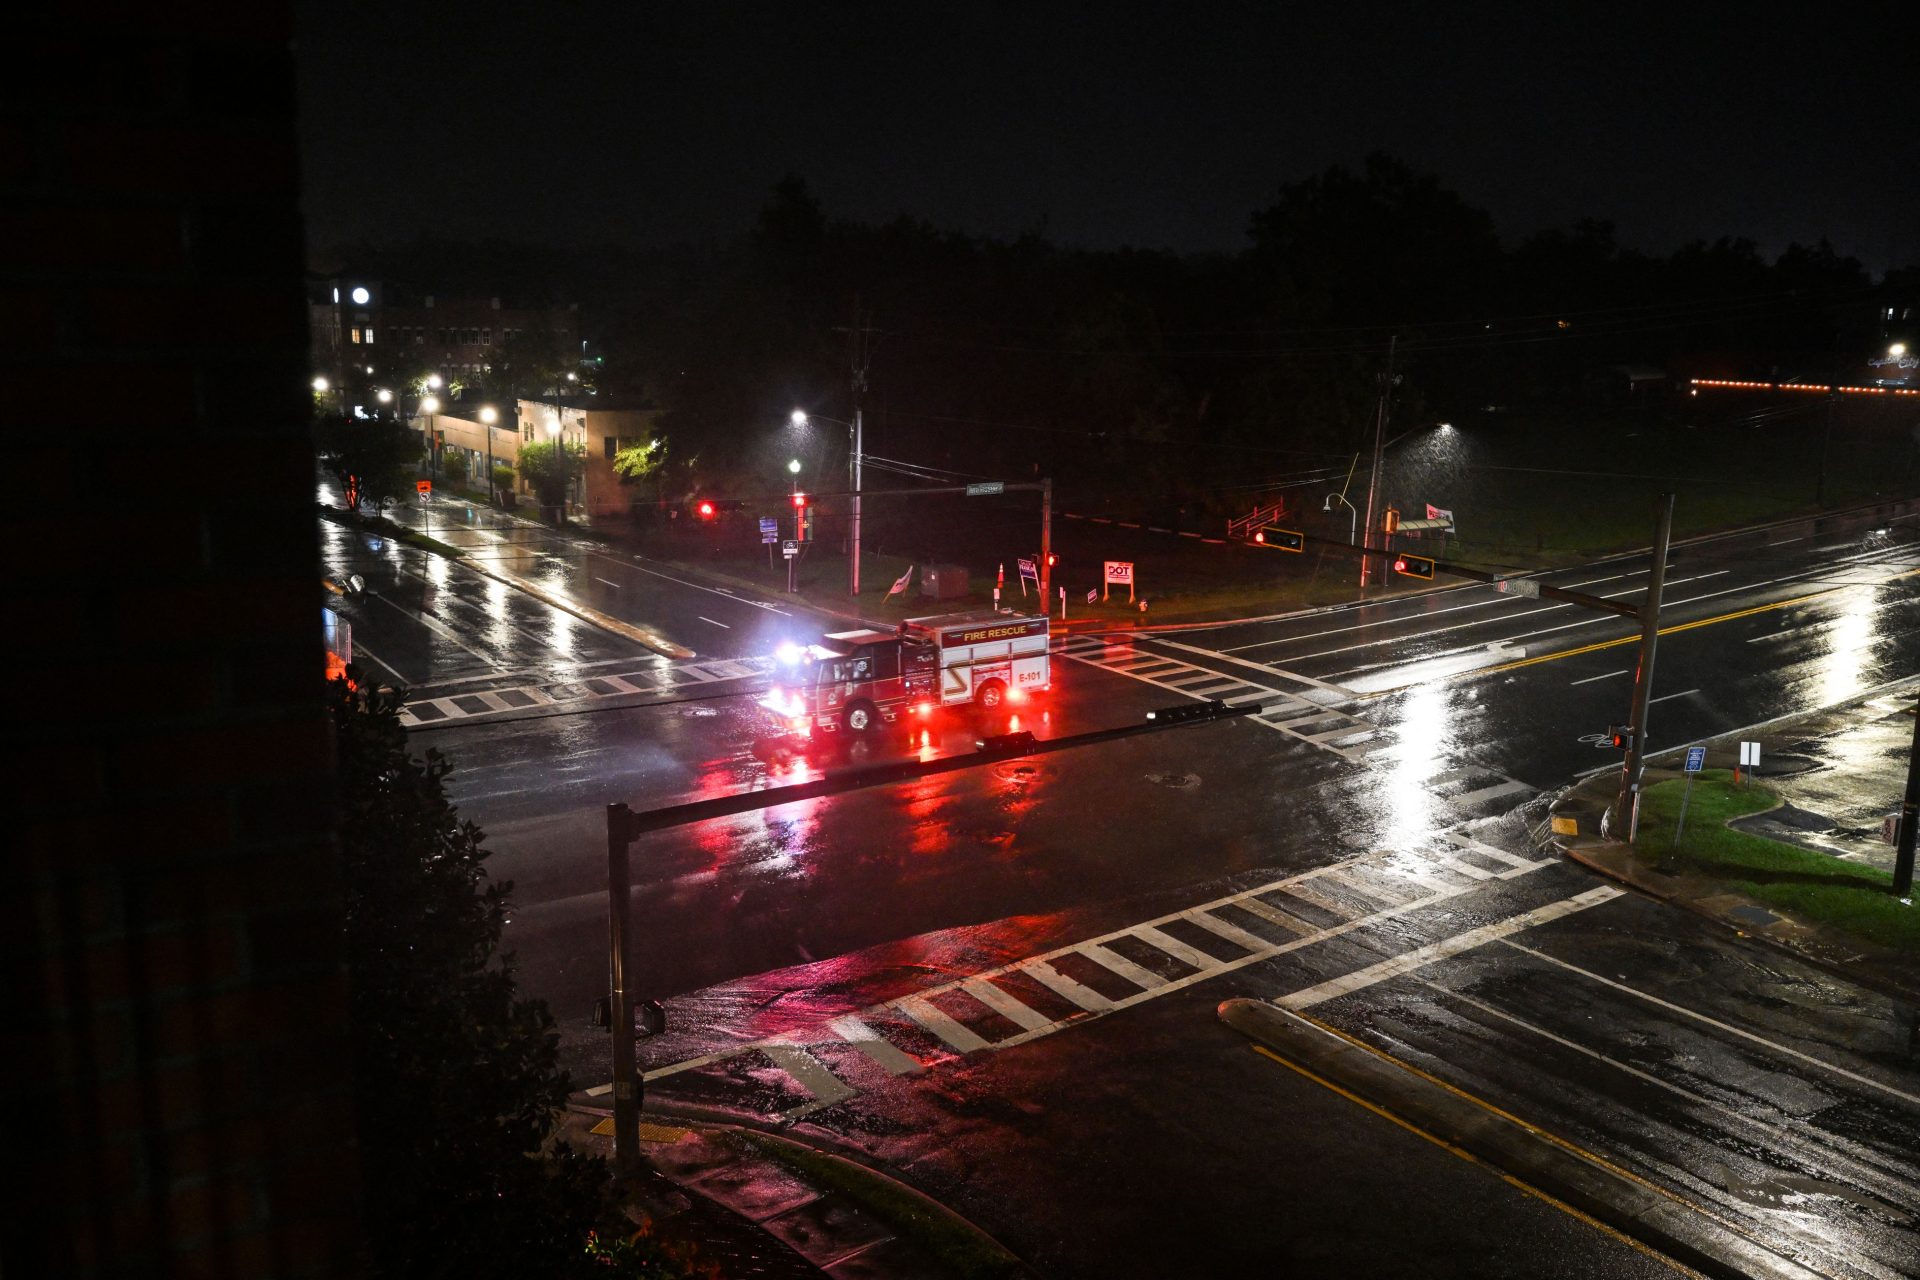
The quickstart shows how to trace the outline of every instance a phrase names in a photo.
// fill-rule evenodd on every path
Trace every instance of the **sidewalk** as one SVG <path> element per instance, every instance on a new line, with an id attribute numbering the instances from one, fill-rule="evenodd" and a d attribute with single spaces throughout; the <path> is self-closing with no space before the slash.
<path id="1" fill-rule="evenodd" d="M 1706 742 L 1708 769 L 1734 767 L 1741 739 L 1761 742 L 1762 766 L 1753 780 L 1779 796 L 1779 806 L 1729 823 L 1741 831 L 1846 861 L 1890 870 L 1896 850 L 1879 839 L 1879 816 L 1899 809 L 1913 734 L 1912 710 L 1920 678 L 1876 691 L 1849 704 Z M 1640 892 L 1700 914 L 1855 982 L 1897 999 L 1920 1003 L 1920 954 L 1875 945 L 1740 893 L 1734 885 L 1708 876 L 1663 869 L 1626 842 L 1600 836 L 1601 817 L 1614 800 L 1619 783 L 1618 770 L 1605 769 L 1562 793 L 1552 805 L 1553 831 L 1548 841 L 1564 855 Z M 1649 761 L 1644 786 L 1680 777 L 1681 749 L 1672 749 Z"/>
<path id="2" fill-rule="evenodd" d="M 930 1199 L 875 1169 L 792 1137 L 727 1124 L 656 1115 L 639 1126 L 644 1171 L 629 1201 L 663 1238 L 694 1247 L 698 1263 L 715 1266 L 727 1277 L 765 1277 L 769 1280 L 810 1280 L 823 1274 L 840 1280 L 1023 1277 L 1033 1274 L 1017 1258 L 977 1228 Z M 604 1109 L 570 1105 L 562 1134 L 577 1150 L 610 1158 L 613 1120 Z"/>

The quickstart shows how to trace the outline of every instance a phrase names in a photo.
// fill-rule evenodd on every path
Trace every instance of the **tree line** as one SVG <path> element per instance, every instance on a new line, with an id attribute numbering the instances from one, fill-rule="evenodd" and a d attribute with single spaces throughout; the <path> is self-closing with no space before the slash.
<path id="1" fill-rule="evenodd" d="M 1223 487 L 1340 463 L 1368 440 L 1390 338 L 1395 345 L 1396 422 L 1523 407 L 1586 413 L 1624 383 L 1624 367 L 1737 376 L 1821 377 L 1862 357 L 1880 331 L 1884 304 L 1920 301 L 1920 265 L 1875 278 L 1828 243 L 1792 245 L 1769 261 L 1752 241 L 1724 236 L 1655 256 L 1621 246 L 1610 223 L 1594 219 L 1504 242 L 1492 218 L 1435 177 L 1378 154 L 1286 185 L 1249 219 L 1247 248 L 1238 254 L 1064 248 L 1035 233 L 1002 242 L 903 217 L 879 226 L 832 219 L 798 176 L 777 184 L 750 232 L 726 242 L 646 251 L 608 246 L 590 253 L 435 241 L 349 252 L 357 268 L 452 290 L 521 288 L 530 300 L 580 301 L 596 351 L 599 389 L 663 409 L 669 490 L 750 493 L 778 490 L 786 458 L 807 449 L 810 475 L 844 464 L 845 436 L 824 422 L 852 417 L 854 365 L 864 363 L 866 452 L 941 472 L 1021 478 L 1050 473 L 1069 491 L 1132 496 L 1145 505 L 1206 506 Z M 811 437 L 787 425 L 795 406 L 816 415 Z"/>

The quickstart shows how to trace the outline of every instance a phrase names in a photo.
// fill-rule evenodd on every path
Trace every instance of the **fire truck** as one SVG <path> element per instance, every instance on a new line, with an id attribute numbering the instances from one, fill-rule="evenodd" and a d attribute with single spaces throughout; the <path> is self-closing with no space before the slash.
<path id="1" fill-rule="evenodd" d="M 808 645 L 784 645 L 777 653 L 769 691 L 759 704 L 775 732 L 802 737 L 845 732 L 861 734 L 910 714 L 927 715 L 940 706 L 972 705 L 988 711 L 1020 702 L 1050 687 L 1048 617 L 982 610 L 904 620 L 895 631 L 864 629 L 832 633 Z"/>

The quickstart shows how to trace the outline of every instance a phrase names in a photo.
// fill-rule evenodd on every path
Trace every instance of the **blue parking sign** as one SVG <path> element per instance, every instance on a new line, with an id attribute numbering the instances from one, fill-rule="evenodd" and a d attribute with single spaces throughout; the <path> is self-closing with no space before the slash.
<path id="1" fill-rule="evenodd" d="M 1705 746 L 1688 747 L 1684 768 L 1685 773 L 1698 773 L 1703 769 L 1706 752 Z"/>

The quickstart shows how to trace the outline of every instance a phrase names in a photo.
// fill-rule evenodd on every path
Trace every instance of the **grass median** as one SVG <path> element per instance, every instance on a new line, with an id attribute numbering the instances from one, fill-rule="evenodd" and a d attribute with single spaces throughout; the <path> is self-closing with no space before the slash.
<path id="1" fill-rule="evenodd" d="M 1682 778 L 1661 782 L 1646 791 L 1637 846 L 1641 854 L 1663 871 L 1710 877 L 1724 882 L 1729 890 L 1790 913 L 1805 922 L 1825 925 L 1865 942 L 1920 960 L 1920 907 L 1903 905 L 1891 894 L 1892 874 L 1878 868 L 1740 831 L 1725 825 L 1729 820 L 1775 807 L 1779 797 L 1761 785 L 1735 783 L 1730 770 L 1705 770 L 1697 776 L 1687 808 L 1685 827 L 1677 846 L 1673 834 L 1687 783 Z"/>

